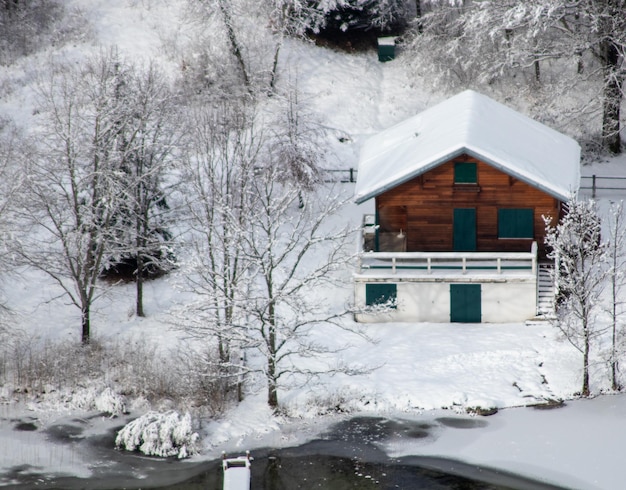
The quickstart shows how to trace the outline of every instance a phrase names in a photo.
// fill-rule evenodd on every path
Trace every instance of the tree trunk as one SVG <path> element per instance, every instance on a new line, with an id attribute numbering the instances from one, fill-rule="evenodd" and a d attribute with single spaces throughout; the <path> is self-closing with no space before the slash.
<path id="1" fill-rule="evenodd" d="M 273 95 L 275 90 L 275 86 L 277 78 L 277 70 L 279 59 L 280 50 L 282 45 L 282 34 L 281 39 L 277 44 L 275 49 L 273 63 L 271 72 L 270 77 L 270 91 L 269 95 Z"/>
<path id="2" fill-rule="evenodd" d="M 268 388 L 268 405 L 275 410 L 278 406 L 277 384 L 276 347 L 276 324 L 274 306 L 273 302 L 270 302 L 269 308 L 268 355 L 268 370 L 267 374 Z"/>
<path id="3" fill-rule="evenodd" d="M 271 378 L 268 372 L 268 405 L 274 410 L 278 408 L 277 384 L 275 380 Z M 271 359 L 268 364 L 274 364 L 272 368 L 275 372 L 275 363 Z"/>
<path id="4" fill-rule="evenodd" d="M 611 282 L 611 294 L 612 308 L 611 312 L 612 322 L 611 366 L 611 387 L 613 391 L 619 391 L 621 387 L 617 379 L 618 368 L 617 345 L 617 335 L 618 331 L 617 324 L 618 313 L 617 309 L 618 299 L 618 274 L 619 257 L 622 252 L 620 248 L 621 241 L 618 236 L 621 231 L 621 214 L 624 208 L 620 205 L 619 213 L 612 218 L 614 227 L 611 232 L 610 240 L 612 241 L 611 252 L 611 272 L 610 276 Z"/>
<path id="5" fill-rule="evenodd" d="M 541 80 L 541 76 L 540 63 L 538 59 L 535 59 L 533 63 L 534 67 L 535 76 L 535 80 L 536 82 L 540 82 Z"/>
<path id="6" fill-rule="evenodd" d="M 611 387 L 613 391 L 618 391 L 617 378 L 617 359 L 616 355 L 617 325 L 617 286 L 616 281 L 617 277 L 616 264 L 617 251 L 615 247 L 616 241 L 616 237 L 613 240 L 613 246 L 611 250 L 612 256 L 611 288 L 612 300 L 612 309 L 611 313 L 612 317 L 612 331 L 611 354 Z"/>
<path id="7" fill-rule="evenodd" d="M 230 362 L 230 350 L 227 339 L 223 338 L 225 337 L 218 332 L 217 338 L 218 342 L 218 352 L 221 366 L 226 366 L 226 364 Z"/>
<path id="8" fill-rule="evenodd" d="M 620 109 L 622 98 L 622 94 L 621 89 L 622 81 L 619 74 L 619 68 L 620 58 L 617 46 L 609 41 L 605 41 L 602 46 L 604 70 L 603 109 L 602 132 L 602 140 L 604 148 L 612 153 L 617 154 L 621 153 L 620 122 Z"/>
<path id="9" fill-rule="evenodd" d="M 224 4 L 224 0 L 219 0 L 218 3 L 220 10 L 224 19 L 224 23 L 227 31 L 227 36 L 233 53 L 240 67 L 245 86 L 250 90 L 250 82 L 245 62 L 234 30 L 230 13 Z"/>
<path id="10" fill-rule="evenodd" d="M 144 317 L 143 298 L 143 287 L 145 268 L 144 253 L 146 253 L 147 237 L 149 232 L 148 219 L 149 200 L 147 196 L 148 192 L 147 186 L 144 180 L 147 172 L 142 158 L 138 158 L 135 164 L 136 175 L 139 179 L 136 184 L 135 195 L 135 212 L 137 216 L 135 218 L 135 246 L 136 268 L 136 315 L 139 317 Z"/>
<path id="11" fill-rule="evenodd" d="M 416 14 L 416 22 L 418 34 L 423 32 L 422 18 L 422 15 L 421 0 L 415 0 Z"/>
<path id="12" fill-rule="evenodd" d="M 268 388 L 268 404 L 273 410 L 277 409 L 278 405 L 277 385 L 276 372 L 276 356 L 273 350 L 268 357 L 268 370 L 267 374 Z M 274 338 L 273 342 L 275 343 L 275 334 L 274 327 L 270 327 L 270 343 Z"/>
<path id="13" fill-rule="evenodd" d="M 90 342 L 90 305 L 84 305 L 82 309 L 81 314 L 82 330 L 81 341 L 83 345 L 88 345 Z"/>
<path id="14" fill-rule="evenodd" d="M 588 328 L 587 324 L 583 326 L 584 334 L 583 359 L 583 375 L 581 395 L 587 398 L 590 394 L 589 381 L 589 359 L 590 341 Z"/>
<path id="15" fill-rule="evenodd" d="M 144 265 L 143 256 L 140 250 L 137 255 L 136 288 L 136 315 L 139 317 L 144 317 L 143 298 L 143 287 Z"/>
<path id="16" fill-rule="evenodd" d="M 268 370 L 267 374 L 268 388 L 268 404 L 272 409 L 276 409 L 278 406 L 277 383 L 276 374 L 276 357 L 275 348 L 270 347 L 271 351 L 268 357 Z M 270 326 L 270 344 L 275 345 L 275 326 Z"/>

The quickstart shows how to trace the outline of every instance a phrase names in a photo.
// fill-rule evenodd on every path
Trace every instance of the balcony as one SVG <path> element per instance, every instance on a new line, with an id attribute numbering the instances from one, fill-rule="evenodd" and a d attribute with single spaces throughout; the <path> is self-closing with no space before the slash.
<path id="1" fill-rule="evenodd" d="M 372 215 L 365 215 L 363 223 L 362 234 L 359 238 L 357 276 L 373 278 L 375 277 L 396 279 L 421 280 L 452 279 L 502 281 L 513 279 L 537 280 L 537 243 L 533 241 L 530 252 L 406 252 L 406 238 L 402 232 L 388 236 L 379 236 L 379 245 L 386 250 L 394 251 L 374 252 L 375 233 L 376 229 Z"/>

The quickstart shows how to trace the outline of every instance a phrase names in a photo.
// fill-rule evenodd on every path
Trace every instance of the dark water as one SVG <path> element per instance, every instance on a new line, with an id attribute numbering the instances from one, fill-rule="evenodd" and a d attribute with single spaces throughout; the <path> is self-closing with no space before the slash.
<path id="1" fill-rule="evenodd" d="M 439 425 L 461 429 L 471 429 L 485 426 L 487 422 L 481 419 L 440 418 L 430 423 L 419 423 L 378 418 L 363 417 L 351 419 L 337 424 L 319 439 L 298 447 L 279 450 L 255 450 L 251 476 L 253 490 L 325 489 L 329 490 L 366 489 L 426 489 L 431 490 L 448 489 L 467 490 L 528 489 L 541 490 L 558 488 L 508 474 L 443 459 L 420 457 L 389 458 L 380 447 L 386 442 L 401 439 L 427 439 Z M 222 490 L 222 475 L 218 464 L 188 481 L 165 487 L 169 490 Z"/>
<path id="2" fill-rule="evenodd" d="M 378 463 L 365 462 L 354 459 L 318 454 L 296 455 L 279 451 L 253 459 L 251 478 L 253 490 L 328 489 L 326 490 L 369 489 L 423 489 L 434 490 L 455 489 L 459 490 L 550 489 L 558 488 L 503 473 L 499 473 L 444 460 L 425 458 L 405 458 Z M 170 490 L 222 490 L 222 479 L 220 464 L 187 481 L 162 488 Z M 441 468 L 448 466 L 456 473 L 466 473 L 475 476 L 462 476 L 428 468 L 432 465 Z"/>
<path id="3" fill-rule="evenodd" d="M 488 423 L 482 419 L 439 418 L 427 423 L 366 417 L 359 417 L 338 423 L 318 439 L 294 448 L 254 450 L 251 475 L 252 490 L 275 490 L 316 489 L 336 490 L 353 489 L 456 489 L 460 490 L 497 489 L 542 490 L 559 488 L 509 474 L 443 459 L 413 456 L 393 459 L 388 457 L 384 451 L 385 443 L 402 440 L 422 440 L 426 443 L 436 430 L 446 427 L 453 429 L 478 430 Z M 152 458 L 113 450 L 114 431 L 104 436 L 81 438 L 80 431 L 73 424 L 48 428 L 48 436 L 66 444 L 77 444 L 91 454 L 93 477 L 88 480 L 27 472 L 15 467 L 12 477 L 19 483 L 11 488 L 106 489 L 160 488 L 166 490 L 222 490 L 221 461 L 197 463 L 182 462 L 172 459 Z"/>

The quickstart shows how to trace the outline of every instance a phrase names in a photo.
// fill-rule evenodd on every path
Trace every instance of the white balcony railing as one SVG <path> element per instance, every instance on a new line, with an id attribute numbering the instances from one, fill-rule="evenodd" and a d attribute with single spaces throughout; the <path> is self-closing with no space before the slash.
<path id="1" fill-rule="evenodd" d="M 472 273 L 484 274 L 525 273 L 536 276 L 537 268 L 537 246 L 534 241 L 531 252 L 504 252 L 500 253 L 494 252 L 364 252 L 359 255 L 359 273 L 370 271 L 386 271 L 395 274 L 399 271 L 411 271 L 429 274 L 436 272 L 459 272 L 463 274 Z"/>
<path id="2" fill-rule="evenodd" d="M 364 236 L 359 238 L 358 263 L 358 274 L 370 274 L 375 272 L 395 274 L 399 273 L 422 274 L 487 274 L 530 275 L 537 277 L 537 243 L 533 241 L 530 252 L 364 252 L 362 244 L 366 241 Z M 364 234 L 374 232 L 373 227 L 370 223 L 364 222 Z"/>

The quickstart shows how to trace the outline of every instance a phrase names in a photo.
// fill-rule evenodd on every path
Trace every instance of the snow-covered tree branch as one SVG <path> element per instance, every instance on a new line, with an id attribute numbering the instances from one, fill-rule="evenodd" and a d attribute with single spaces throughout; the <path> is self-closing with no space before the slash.
<path id="1" fill-rule="evenodd" d="M 179 117 L 179 107 L 164 75 L 152 64 L 143 71 L 120 60 L 115 60 L 116 89 L 113 95 L 122 106 L 123 110 L 118 117 L 118 146 L 122 158 L 116 171 L 121 200 L 119 212 L 114 218 L 115 241 L 110 248 L 116 252 L 107 258 L 106 273 L 111 276 L 127 276 L 133 278 L 136 284 L 136 314 L 144 317 L 143 298 L 143 284 L 146 278 L 164 273 L 171 269 L 174 256 L 172 249 L 173 236 L 170 229 L 173 220 L 168 198 L 176 184 L 172 180 L 173 160 L 178 150 L 181 128 Z"/>
<path id="2" fill-rule="evenodd" d="M 626 5 L 622 2 L 613 2 L 602 0 L 566 1 L 533 0 L 525 2 L 507 0 L 502 1 L 472 1 L 461 7 L 455 4 L 448 7 L 442 5 L 423 16 L 419 32 L 414 35 L 412 46 L 420 69 L 433 70 L 441 76 L 440 80 L 456 80 L 462 84 L 492 86 L 502 80 L 521 86 L 530 85 L 534 93 L 541 87 L 546 90 L 554 86 L 547 99 L 552 98 L 553 91 L 564 91 L 569 84 L 574 97 L 584 83 L 592 83 L 596 86 L 593 112 L 601 119 L 603 147 L 616 154 L 621 151 L 620 128 L 620 109 L 624 94 L 626 39 Z M 541 66 L 549 67 L 554 74 L 554 82 L 545 78 Z M 589 119 L 590 109 L 581 103 L 580 109 L 585 109 L 585 117 Z"/>
<path id="3" fill-rule="evenodd" d="M 603 328 L 597 321 L 597 312 L 600 308 L 600 295 L 604 287 L 606 276 L 606 246 L 601 240 L 601 224 L 594 201 L 581 201 L 573 198 L 568 201 L 566 216 L 558 223 L 552 224 L 552 217 L 545 217 L 547 230 L 546 243 L 550 250 L 549 257 L 555 260 L 554 274 L 555 278 L 557 315 L 555 322 L 565 337 L 583 356 L 583 362 L 581 394 L 587 397 L 590 393 L 590 376 L 589 372 L 590 352 L 603 332 Z"/>
<path id="4" fill-rule="evenodd" d="M 244 236 L 248 232 L 252 217 L 251 184 L 254 179 L 260 145 L 254 130 L 254 110 L 241 103 L 220 102 L 215 105 L 208 103 L 191 111 L 188 127 L 187 152 L 183 160 L 182 173 L 189 216 L 189 233 L 188 242 L 191 256 L 184 266 L 186 280 L 183 288 L 194 292 L 200 298 L 188 310 L 192 315 L 183 315 L 181 321 L 186 331 L 200 338 L 216 339 L 220 362 L 224 365 L 231 361 L 231 346 L 236 340 L 233 326 L 243 323 L 241 303 L 245 301 L 248 280 L 247 265 L 243 258 Z"/>
<path id="5" fill-rule="evenodd" d="M 302 194 L 300 187 L 294 180 L 285 180 L 281 166 L 271 165 L 263 168 L 254 184 L 254 217 L 250 233 L 246 235 L 245 257 L 253 278 L 245 309 L 249 319 L 247 327 L 255 348 L 266 362 L 264 372 L 268 385 L 268 404 L 275 409 L 278 405 L 278 389 L 281 378 L 287 374 L 305 373 L 306 369 L 289 359 L 297 354 L 305 353 L 309 356 L 322 356 L 328 349 L 312 340 L 309 335 L 313 326 L 320 323 L 332 323 L 348 311 L 331 309 L 314 299 L 314 291 L 336 279 L 335 273 L 344 267 L 349 258 L 345 250 L 345 242 L 350 233 L 348 229 L 328 227 L 328 220 L 341 208 L 341 201 L 329 197 L 320 201 L 314 193 Z"/>
<path id="6" fill-rule="evenodd" d="M 624 324 L 623 325 L 624 304 L 622 294 L 625 283 L 626 257 L 626 224 L 624 220 L 624 210 L 623 201 L 611 204 L 609 215 L 607 222 L 608 230 L 608 242 L 607 247 L 608 267 L 607 271 L 610 289 L 610 298 L 609 309 L 611 321 L 611 337 L 609 361 L 610 368 L 611 388 L 616 391 L 621 389 L 621 384 L 618 379 L 620 358 L 626 350 Z"/>

